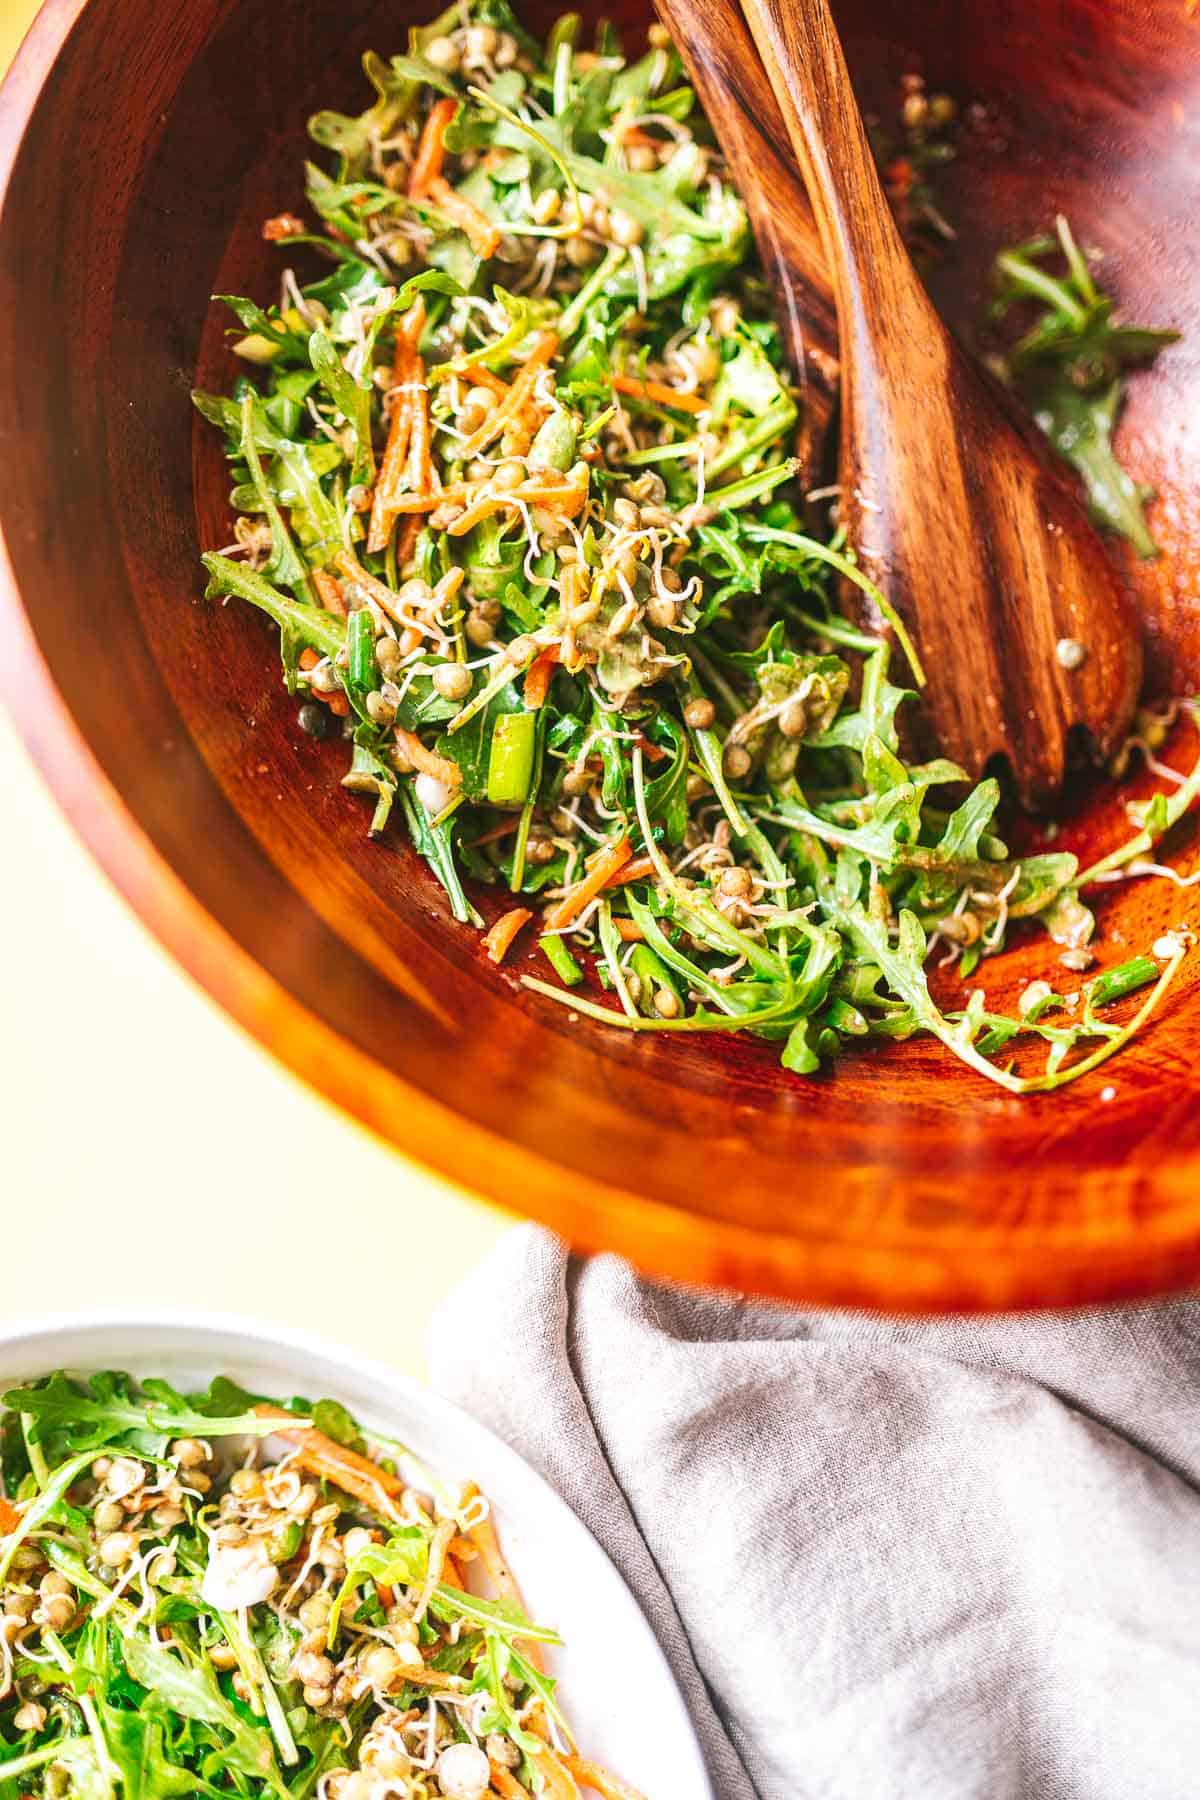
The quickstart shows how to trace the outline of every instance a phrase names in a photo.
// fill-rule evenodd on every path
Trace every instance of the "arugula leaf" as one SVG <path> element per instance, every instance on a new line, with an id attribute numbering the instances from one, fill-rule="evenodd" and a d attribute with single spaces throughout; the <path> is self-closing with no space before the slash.
<path id="1" fill-rule="evenodd" d="M 262 575 L 218 553 L 206 553 L 201 559 L 210 577 L 205 593 L 206 599 L 235 595 L 248 601 L 272 618 L 280 630 L 282 658 L 290 692 L 294 689 L 299 653 L 309 647 L 323 657 L 335 658 L 345 643 L 345 622 L 336 615 L 298 601 L 289 600 Z"/>
<path id="2" fill-rule="evenodd" d="M 1055 235 L 1001 252 L 995 263 L 996 296 L 990 315 L 1000 321 L 1017 302 L 1034 302 L 1045 309 L 1034 325 L 1009 349 L 1001 364 L 1003 373 L 1061 456 L 1074 465 L 1083 478 L 1093 515 L 1102 524 L 1128 539 L 1143 559 L 1159 554 L 1143 510 L 1154 490 L 1136 484 L 1115 456 L 1113 434 L 1124 398 L 1124 371 L 1129 365 L 1151 361 L 1180 335 L 1176 332 L 1123 326 L 1115 322 L 1113 299 L 1099 292 L 1064 217 L 1058 216 Z M 1046 268 L 1046 258 L 1062 256 L 1067 270 L 1061 276 Z"/>
<path id="3" fill-rule="evenodd" d="M 132 1431 L 152 1438 L 189 1436 L 270 1435 L 271 1424 L 250 1412 L 227 1418 L 208 1416 L 177 1400 L 164 1400 L 162 1387 L 141 1401 L 133 1396 L 129 1376 L 108 1374 L 92 1377 L 87 1390 L 60 1371 L 43 1382 L 4 1392 L 0 1402 L 30 1420 L 30 1437 L 39 1444 L 53 1439 L 59 1450 L 90 1451 Z"/>
<path id="4" fill-rule="evenodd" d="M 247 392 L 242 403 L 242 419 L 241 454 L 247 465 L 261 510 L 266 513 L 270 526 L 272 545 L 271 557 L 267 566 L 272 578 L 291 588 L 306 601 L 311 596 L 307 566 L 297 551 L 284 521 L 275 495 L 265 477 L 257 447 L 253 397 Z"/>
<path id="5" fill-rule="evenodd" d="M 173 1762 L 166 1754 L 164 1723 L 153 1715 L 121 1710 L 100 1702 L 106 1742 L 120 1779 L 122 1800 L 166 1800 L 170 1796 L 200 1793 L 222 1800 L 223 1790 L 205 1780 L 195 1771 Z"/>
<path id="6" fill-rule="evenodd" d="M 230 1766 L 255 1781 L 266 1782 L 274 1794 L 287 1793 L 276 1763 L 271 1735 L 246 1723 L 221 1692 L 210 1664 L 202 1661 L 191 1661 L 135 1630 L 121 1639 L 123 1661 L 132 1678 L 175 1714 L 218 1728 L 223 1733 L 222 1758 Z"/>
<path id="7" fill-rule="evenodd" d="M 371 389 L 348 372 L 331 339 L 319 328 L 311 334 L 309 341 L 309 357 L 322 385 L 353 430 L 356 447 L 352 478 L 355 483 L 369 484 L 374 480 L 375 464 L 371 433 Z"/>

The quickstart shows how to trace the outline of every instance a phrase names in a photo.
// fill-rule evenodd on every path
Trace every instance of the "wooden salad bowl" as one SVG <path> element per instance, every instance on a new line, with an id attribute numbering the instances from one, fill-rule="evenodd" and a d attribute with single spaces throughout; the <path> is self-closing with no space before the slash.
<path id="1" fill-rule="evenodd" d="M 318 106 L 362 109 L 361 52 L 400 49 L 409 10 L 368 0 L 189 0 L 49 0 L 9 79 L 0 116 L 0 380 L 3 690 L 52 788 L 111 877 L 194 977 L 292 1067 L 403 1150 L 458 1181 L 554 1226 L 583 1248 L 620 1250 L 657 1274 L 820 1302 L 916 1310 L 1065 1304 L 1163 1292 L 1200 1276 L 1200 950 L 1141 1039 L 1098 1074 L 1059 1094 L 1015 1100 L 973 1078 L 931 1040 L 845 1056 L 831 1075 L 805 1080 L 780 1071 L 774 1046 L 725 1038 L 667 1041 L 607 1031 L 519 988 L 526 951 L 498 973 L 402 840 L 371 844 L 359 802 L 340 789 L 341 746 L 305 738 L 281 686 L 274 632 L 256 616 L 203 603 L 198 551 L 228 541 L 227 478 L 216 436 L 192 418 L 188 388 L 221 386 L 232 370 L 211 292 L 274 294 L 280 257 L 258 234 L 264 216 L 300 204 L 306 117 Z M 1200 693 L 1200 10 L 1182 0 L 1051 0 L 1016 8 L 975 0 L 841 0 L 836 9 L 865 104 L 894 107 L 898 76 L 919 67 L 932 85 L 994 108 L 994 125 L 945 174 L 941 195 L 962 236 L 934 279 L 939 301 L 959 325 L 977 316 L 993 252 L 1067 213 L 1083 241 L 1105 247 L 1104 280 L 1137 322 L 1180 328 L 1185 338 L 1135 381 L 1120 443 L 1131 470 L 1160 489 L 1151 520 L 1166 553 L 1154 564 L 1119 555 L 1143 609 L 1151 683 L 1158 693 Z M 1122 961 L 1172 927 L 1200 924 L 1200 892 L 1143 879 L 1112 888 L 1102 904 L 1101 962 Z M 1091 853 L 1129 834 L 1122 803 L 1157 787 L 1141 773 L 1120 793 L 1101 783 L 1076 797 L 1057 844 Z M 982 970 L 989 1001 L 1009 1008 L 1028 979 L 1057 969 L 1044 936 Z M 1197 748 L 1182 732 L 1165 755 L 1189 767 Z M 1172 857 L 1186 871 L 1198 854 L 1185 837 Z M 196 1093 L 197 1130 L 221 1131 Z"/>

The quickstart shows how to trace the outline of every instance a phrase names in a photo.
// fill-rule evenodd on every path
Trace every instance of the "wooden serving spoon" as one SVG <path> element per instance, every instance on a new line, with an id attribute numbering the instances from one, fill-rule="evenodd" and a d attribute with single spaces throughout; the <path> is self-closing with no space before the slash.
<path id="1" fill-rule="evenodd" d="M 1007 756 L 1026 804 L 1046 800 L 1062 782 L 1070 729 L 1084 727 L 1101 757 L 1117 748 L 1131 720 L 1143 671 L 1136 611 L 1080 502 L 1042 442 L 1013 417 L 1005 397 L 960 349 L 938 316 L 909 258 L 884 197 L 827 0 L 743 0 L 743 9 L 797 156 L 817 220 L 836 299 L 842 370 L 840 471 L 842 516 L 865 571 L 888 597 L 915 640 L 929 678 L 923 696 L 927 718 L 941 749 L 977 777 L 995 754 Z M 772 129 L 756 71 L 745 66 L 746 36 L 734 32 L 723 0 L 683 14 L 682 0 L 665 2 L 759 230 L 784 266 L 794 254 L 804 215 L 789 190 L 796 177 L 776 148 L 756 166 L 762 131 Z M 804 250 L 802 287 L 820 288 L 811 255 Z M 871 628 L 884 625 L 872 608 Z"/>
<path id="2" fill-rule="evenodd" d="M 795 166 L 784 120 L 736 0 L 708 0 L 698 9 L 692 0 L 656 0 L 656 9 L 668 28 L 718 140 L 734 183 L 747 207 L 759 254 L 785 331 L 792 373 L 803 392 L 803 410 L 795 449 L 801 460 L 800 482 L 809 487 L 817 480 L 839 389 L 837 318 L 834 291 L 816 217 Z"/>

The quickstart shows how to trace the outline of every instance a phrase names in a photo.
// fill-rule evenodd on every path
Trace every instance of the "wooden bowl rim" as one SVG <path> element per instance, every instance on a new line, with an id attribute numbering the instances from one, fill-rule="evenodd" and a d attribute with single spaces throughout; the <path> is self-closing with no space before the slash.
<path id="1" fill-rule="evenodd" d="M 585 1252 L 612 1251 L 671 1281 L 711 1283 L 716 1268 L 727 1286 L 813 1304 L 870 1307 L 912 1313 L 1084 1304 L 1148 1297 L 1194 1282 L 1200 1263 L 1200 1218 L 1173 1213 L 1149 1231 L 1130 1220 L 1117 1235 L 1103 1230 L 1052 1251 L 1045 1242 L 991 1238 L 984 1250 L 968 1235 L 945 1247 L 850 1244 L 835 1236 L 801 1238 L 693 1214 L 618 1185 L 571 1171 L 476 1124 L 365 1055 L 267 973 L 198 900 L 135 819 L 90 749 L 45 660 L 18 587 L 0 519 L 0 692 L 26 747 L 60 808 L 116 889 L 192 979 L 285 1066 L 399 1152 L 474 1194 L 506 1207 L 519 1192 L 522 1212 L 557 1230 Z M 44 0 L 0 89 L 0 216 L 23 142 L 56 62 L 90 0 Z M 980 1255 L 989 1262 L 986 1282 L 979 1278 Z M 898 1174 L 896 1192 L 912 1184 Z"/>

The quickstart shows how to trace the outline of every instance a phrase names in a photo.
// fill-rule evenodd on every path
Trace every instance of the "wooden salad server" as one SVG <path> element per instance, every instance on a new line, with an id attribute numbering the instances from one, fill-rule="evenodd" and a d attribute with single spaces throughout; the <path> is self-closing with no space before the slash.
<path id="1" fill-rule="evenodd" d="M 1082 727 L 1101 757 L 1118 747 L 1133 715 L 1143 668 L 1136 610 L 1081 503 L 1033 430 L 1015 421 L 1001 392 L 980 371 L 944 327 L 914 268 L 886 203 L 827 0 L 743 0 L 743 11 L 777 100 L 815 212 L 836 298 L 842 378 L 840 444 L 841 515 L 864 570 L 885 594 L 915 641 L 926 675 L 924 713 L 940 748 L 976 778 L 997 753 L 1008 757 L 1022 798 L 1031 805 L 1052 796 L 1063 778 L 1070 731 Z M 771 128 L 757 71 L 746 68 L 747 39 L 728 24 L 725 0 L 708 1 L 675 22 L 703 86 L 701 92 L 751 211 L 785 260 L 801 232 L 781 223 L 804 217 L 790 190 L 797 179 L 777 147 L 755 164 L 760 132 Z M 802 266 L 805 290 L 815 265 L 806 251 Z M 884 624 L 876 608 L 867 606 L 871 628 Z M 668 19 L 681 0 L 667 0 Z"/>
<path id="2" fill-rule="evenodd" d="M 713 126 L 733 180 L 746 204 L 759 254 L 786 337 L 789 364 L 804 399 L 795 452 L 801 457 L 800 483 L 808 488 L 818 482 L 825 444 L 837 400 L 839 380 L 837 322 L 834 292 L 815 214 L 798 175 L 782 115 L 736 0 L 707 0 L 698 8 L 689 0 L 656 0 L 656 8 L 669 30 L 699 98 Z"/>

